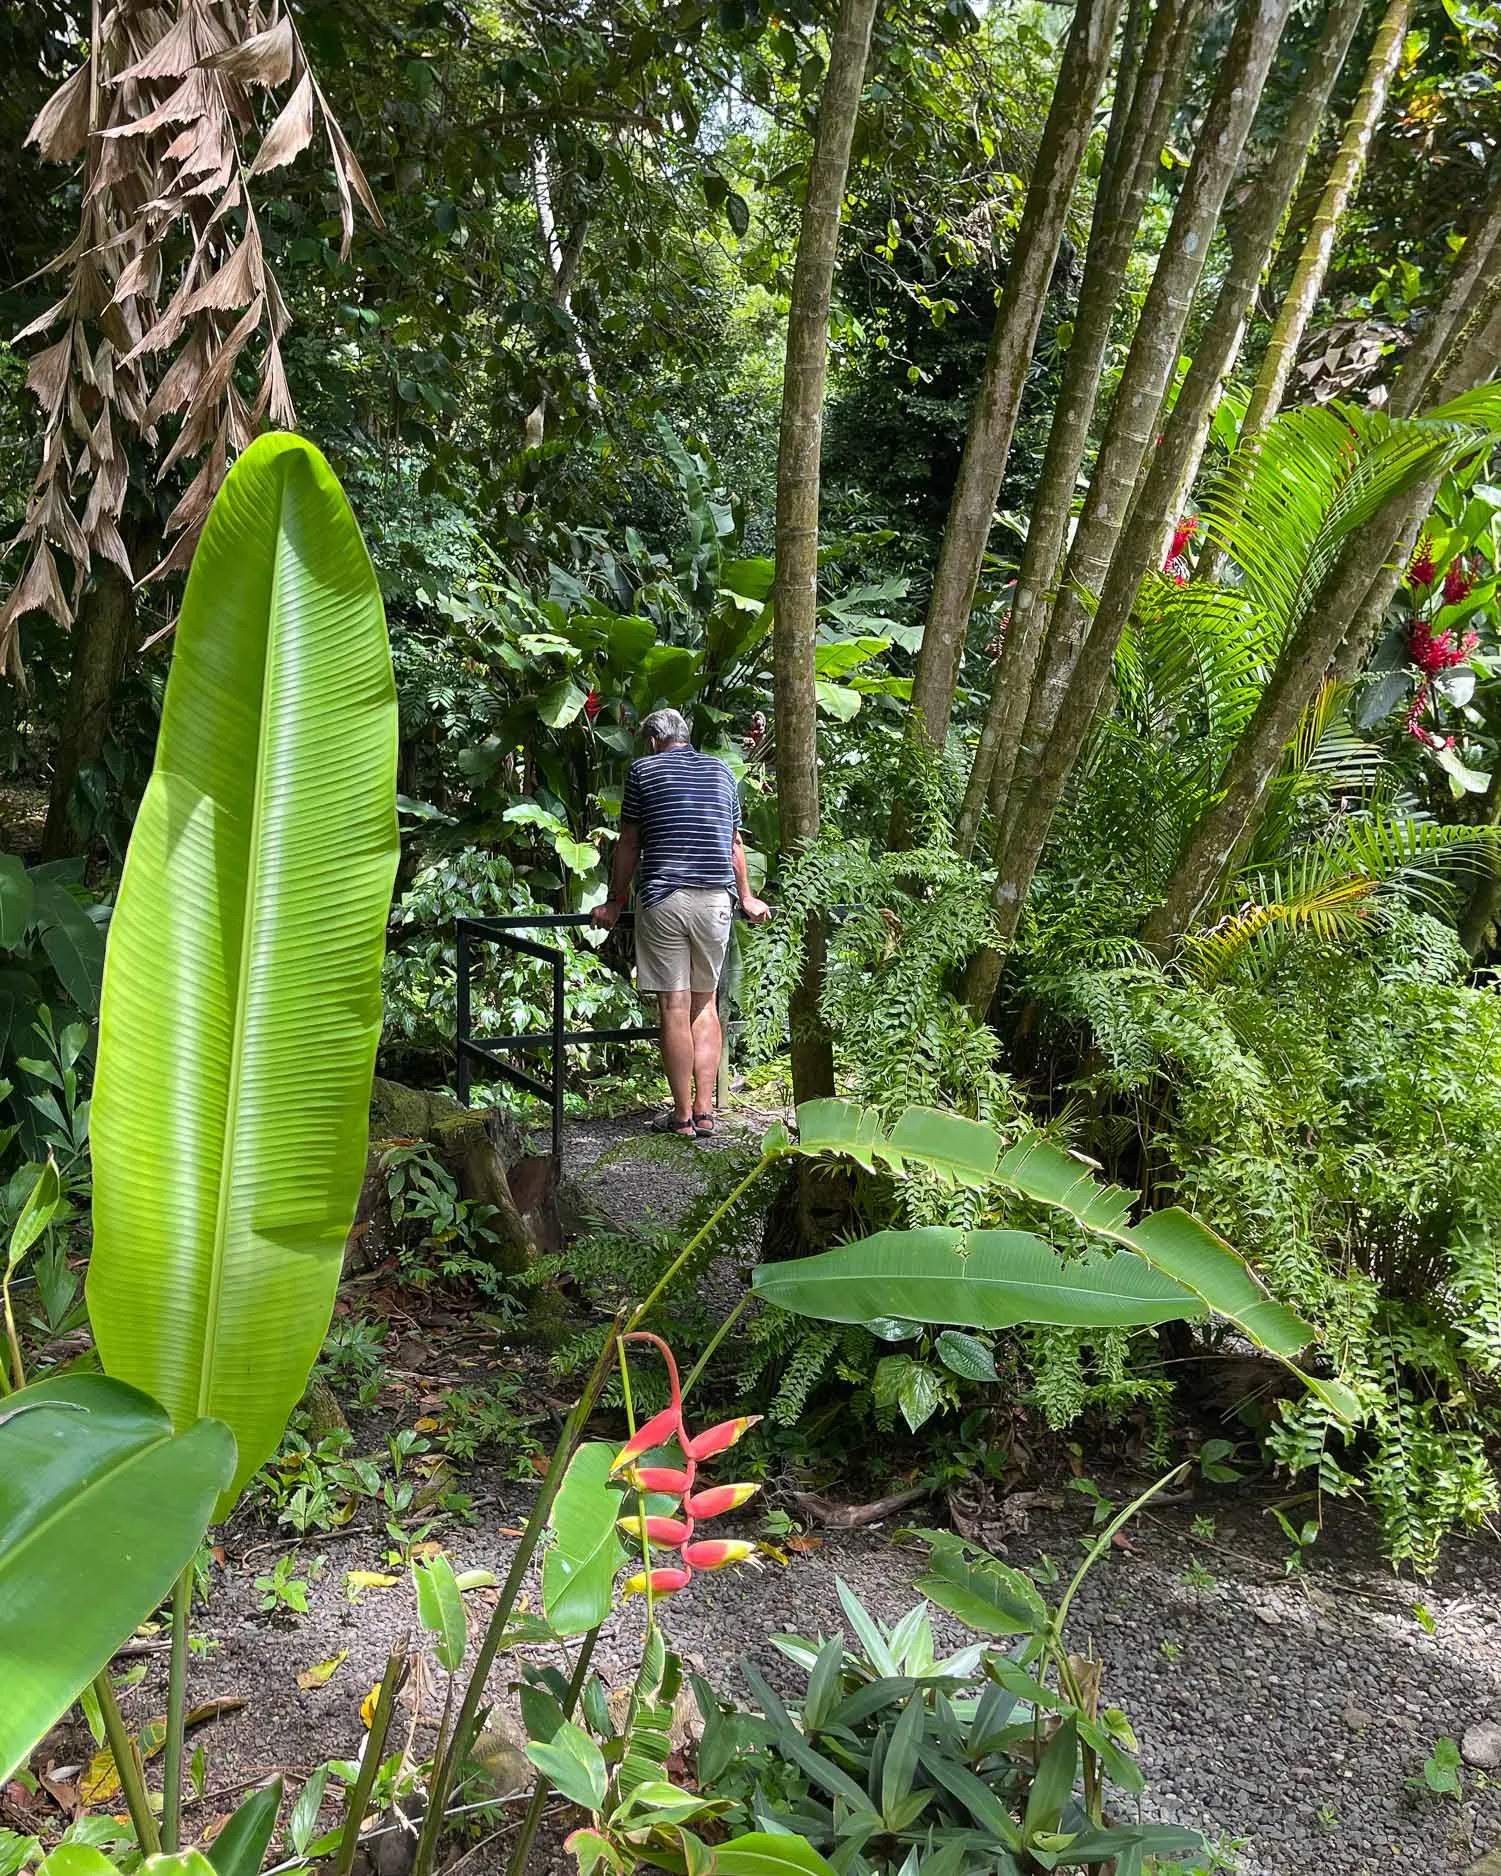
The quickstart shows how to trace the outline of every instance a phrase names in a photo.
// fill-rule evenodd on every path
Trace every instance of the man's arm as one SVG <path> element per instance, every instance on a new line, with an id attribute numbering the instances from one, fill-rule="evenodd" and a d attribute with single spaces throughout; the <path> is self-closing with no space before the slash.
<path id="1" fill-rule="evenodd" d="M 592 917 L 594 923 L 607 929 L 614 926 L 627 901 L 631 884 L 641 853 L 641 836 L 639 822 L 629 821 L 622 823 L 613 858 L 610 890 L 608 898 L 593 910 Z"/>
<path id="2" fill-rule="evenodd" d="M 771 917 L 771 907 L 752 893 L 749 883 L 746 858 L 741 831 L 737 828 L 734 837 L 732 849 L 732 863 L 741 912 L 752 923 L 762 922 Z"/>

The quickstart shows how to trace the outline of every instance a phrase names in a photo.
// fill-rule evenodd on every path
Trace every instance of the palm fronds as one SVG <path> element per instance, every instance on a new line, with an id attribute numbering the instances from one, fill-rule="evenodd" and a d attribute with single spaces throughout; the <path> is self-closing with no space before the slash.
<path id="1" fill-rule="evenodd" d="M 1348 817 L 1280 865 L 1252 869 L 1240 875 L 1232 890 L 1238 900 L 1212 927 L 1191 936 L 1186 947 L 1187 970 L 1201 984 L 1214 983 L 1244 960 L 1263 965 L 1273 960 L 1288 936 L 1300 932 L 1326 943 L 1348 942 L 1362 931 L 1375 895 L 1394 892 L 1422 904 L 1441 902 L 1451 887 L 1453 873 L 1492 865 L 1501 849 L 1501 830 L 1486 826 L 1451 825 L 1392 812 L 1378 811 Z"/>
<path id="2" fill-rule="evenodd" d="M 1280 415 L 1253 450 L 1237 453 L 1215 481 L 1200 509 L 1206 530 L 1241 570 L 1245 595 L 1261 610 L 1280 641 L 1296 627 L 1331 569 L 1346 538 L 1393 499 L 1429 477 L 1442 474 L 1501 427 L 1501 391 L 1493 385 L 1468 394 L 1423 417 L 1400 421 L 1352 404 L 1301 407 Z"/>

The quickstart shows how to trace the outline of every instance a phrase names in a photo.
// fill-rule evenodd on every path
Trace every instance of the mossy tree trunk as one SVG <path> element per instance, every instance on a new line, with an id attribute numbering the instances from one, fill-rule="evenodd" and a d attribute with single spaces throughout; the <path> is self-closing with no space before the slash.
<path id="1" fill-rule="evenodd" d="M 789 857 L 817 835 L 820 823 L 815 666 L 821 453 L 830 307 L 844 194 L 878 0 L 842 0 L 832 38 L 802 214 L 789 313 L 778 459 L 773 640 L 776 774 L 781 851 Z M 834 1092 L 832 1045 L 820 1015 L 825 946 L 822 928 L 810 931 L 803 977 L 792 999 L 792 1079 L 797 1101 Z"/>

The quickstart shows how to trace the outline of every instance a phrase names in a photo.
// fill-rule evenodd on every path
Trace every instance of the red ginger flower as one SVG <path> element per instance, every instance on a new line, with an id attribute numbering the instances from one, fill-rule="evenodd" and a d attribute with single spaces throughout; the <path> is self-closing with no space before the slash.
<path id="1" fill-rule="evenodd" d="M 599 714 L 601 709 L 601 701 L 596 689 L 591 687 L 587 695 L 584 706 L 584 712 L 589 721 L 593 722 Z"/>
<path id="2" fill-rule="evenodd" d="M 653 1333 L 635 1332 L 622 1339 L 649 1342 L 660 1351 L 668 1370 L 670 1405 L 643 1424 L 615 1457 L 610 1472 L 621 1475 L 636 1490 L 678 1498 L 681 1516 L 635 1516 L 618 1519 L 619 1528 L 651 1547 L 677 1553 L 673 1565 L 644 1569 L 630 1577 L 622 1587 L 627 1596 L 648 1591 L 655 1597 L 672 1596 L 688 1586 L 695 1571 L 714 1570 L 746 1559 L 757 1547 L 742 1540 L 695 1540 L 696 1523 L 740 1506 L 760 1488 L 754 1484 L 740 1483 L 693 1491 L 698 1464 L 730 1448 L 761 1416 L 745 1416 L 720 1423 L 696 1435 L 690 1435 L 683 1418 L 681 1388 L 676 1361 L 668 1345 Z M 670 1440 L 676 1440 L 686 1458 L 684 1468 L 638 1466 L 635 1461 Z"/>
<path id="3" fill-rule="evenodd" d="M 1430 587 L 1436 576 L 1436 569 L 1431 538 L 1425 533 L 1419 537 L 1407 574 L 1409 584 L 1414 590 Z"/>
<path id="4" fill-rule="evenodd" d="M 1451 630 L 1445 630 L 1435 633 L 1427 620 L 1415 619 L 1409 627 L 1408 638 L 1409 654 L 1414 665 L 1427 677 L 1436 676 L 1466 662 L 1478 643 L 1478 634 L 1470 632 L 1457 642 Z"/>
<path id="5" fill-rule="evenodd" d="M 1173 563 L 1184 556 L 1188 543 L 1199 529 L 1199 516 L 1191 515 L 1180 519 L 1173 535 L 1171 545 L 1164 561 L 1164 571 L 1172 571 Z"/>
<path id="6" fill-rule="evenodd" d="M 1426 746 L 1437 751 L 1452 748 L 1455 740 L 1452 735 L 1445 736 L 1424 726 L 1423 718 L 1430 694 L 1430 681 L 1425 676 L 1420 683 L 1408 713 L 1405 726 L 1407 733 Z"/>
<path id="7" fill-rule="evenodd" d="M 1445 574 L 1442 590 L 1443 601 L 1447 606 L 1459 603 L 1469 595 L 1473 585 L 1473 576 L 1462 557 L 1452 562 Z"/>

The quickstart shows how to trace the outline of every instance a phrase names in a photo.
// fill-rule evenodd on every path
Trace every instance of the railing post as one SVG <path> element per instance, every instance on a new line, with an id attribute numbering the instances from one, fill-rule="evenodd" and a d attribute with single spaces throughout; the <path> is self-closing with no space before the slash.
<path id="1" fill-rule="evenodd" d="M 470 1035 L 471 1021 L 469 944 L 465 921 L 461 917 L 455 921 L 456 939 L 457 993 L 456 1052 L 457 1056 L 456 1075 L 457 1099 L 466 1109 L 470 1104 L 470 1064 L 467 1047 Z"/>
<path id="2" fill-rule="evenodd" d="M 560 951 L 553 961 L 552 1051 L 553 1055 L 552 1100 L 552 1154 L 560 1177 L 561 1173 L 561 1146 L 564 1114 L 565 1060 L 564 1026 L 565 1004 L 565 973 L 563 956 Z"/>

